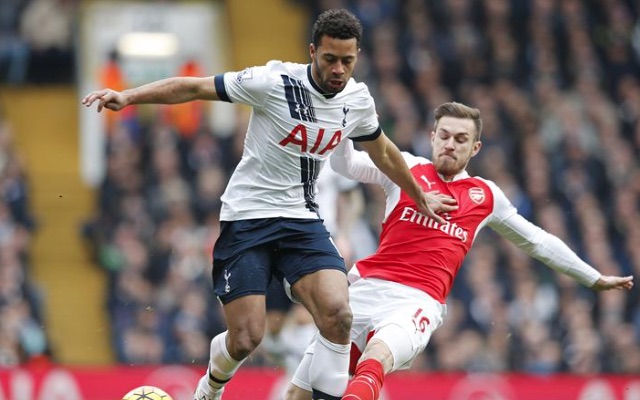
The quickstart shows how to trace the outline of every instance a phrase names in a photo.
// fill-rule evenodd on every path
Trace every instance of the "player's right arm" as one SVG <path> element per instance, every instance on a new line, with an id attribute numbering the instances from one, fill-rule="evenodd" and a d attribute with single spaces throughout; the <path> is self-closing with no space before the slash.
<path id="1" fill-rule="evenodd" d="M 106 108 L 114 111 L 118 111 L 129 105 L 140 104 L 175 104 L 187 102 L 195 100 L 219 100 L 213 77 L 174 77 L 160 80 L 120 92 L 108 88 L 94 91 L 90 93 L 82 99 L 82 104 L 89 107 L 95 102 L 98 101 L 97 111 L 99 112 Z"/>
<path id="2" fill-rule="evenodd" d="M 335 149 L 330 158 L 330 163 L 333 170 L 350 179 L 366 183 L 373 183 L 378 184 L 386 188 L 391 181 L 386 175 L 379 170 L 370 158 L 365 152 L 355 150 L 352 140 L 344 140 Z"/>
<path id="3" fill-rule="evenodd" d="M 370 153 L 355 150 L 351 141 L 343 141 L 334 151 L 330 159 L 332 168 L 337 172 L 351 179 L 358 180 L 365 183 L 376 183 L 381 185 L 388 194 L 391 191 L 393 186 L 399 187 L 398 182 L 393 181 L 390 176 L 392 171 L 382 171 L 380 166 L 373 161 Z M 435 192 L 425 192 L 418 186 L 417 191 L 419 195 L 424 201 L 423 208 L 420 210 L 441 224 L 446 221 L 437 213 L 448 212 L 458 209 L 455 199 L 449 196 Z M 396 166 L 401 166 L 408 171 L 408 167 L 400 152 L 394 147 L 397 152 L 397 160 L 389 165 Z M 389 143 L 392 143 L 385 137 L 382 138 Z M 410 172 L 411 181 L 415 182 Z"/>

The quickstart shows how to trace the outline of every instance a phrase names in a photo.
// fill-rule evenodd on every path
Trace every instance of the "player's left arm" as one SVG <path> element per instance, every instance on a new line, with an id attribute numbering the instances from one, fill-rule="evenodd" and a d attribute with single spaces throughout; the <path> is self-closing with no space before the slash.
<path id="1" fill-rule="evenodd" d="M 376 166 L 416 202 L 418 209 L 426 215 L 441 223 L 445 222 L 437 213 L 449 212 L 457 209 L 455 199 L 433 192 L 425 193 L 420 186 L 411 173 L 401 153 L 397 147 L 383 132 L 376 139 L 368 141 L 360 141 L 358 142 L 368 154 L 371 159 Z"/>
<path id="2" fill-rule="evenodd" d="M 603 275 L 584 261 L 560 239 L 556 236 L 545 231 L 516 212 L 515 208 L 508 200 L 502 191 L 496 188 L 493 192 L 496 203 L 494 210 L 494 218 L 488 223 L 491 228 L 531 256 L 557 271 L 567 275 L 584 285 L 596 291 L 615 289 L 623 289 L 630 290 L 633 286 L 633 276 L 609 276 Z"/>

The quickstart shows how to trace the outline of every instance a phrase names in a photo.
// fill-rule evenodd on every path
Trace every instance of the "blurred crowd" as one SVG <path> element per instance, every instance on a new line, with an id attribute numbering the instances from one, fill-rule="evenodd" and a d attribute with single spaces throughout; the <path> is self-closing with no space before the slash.
<path id="1" fill-rule="evenodd" d="M 49 351 L 48 341 L 45 333 L 41 293 L 31 277 L 29 257 L 32 235 L 36 227 L 31 211 L 29 186 L 25 169 L 20 155 L 13 144 L 13 132 L 11 124 L 0 109 L 0 366 L 15 366 L 47 358 Z"/>
<path id="2" fill-rule="evenodd" d="M 365 33 L 355 77 L 367 83 L 375 99 L 383 129 L 400 148 L 429 158 L 434 108 L 445 101 L 459 101 L 481 109 L 484 125 L 482 151 L 471 161 L 469 172 L 495 181 L 524 216 L 562 239 L 584 259 L 606 275 L 640 275 L 640 6 L 639 0 L 317 0 L 300 4 L 310 5 L 311 19 L 326 8 L 348 7 L 362 20 Z M 115 352 L 120 363 L 207 363 L 210 337 L 225 329 L 220 307 L 211 290 L 211 251 L 218 232 L 219 200 L 231 172 L 240 158 L 247 116 L 245 110 L 237 109 L 237 124 L 233 132 L 215 132 L 209 127 L 206 108 L 196 104 L 183 107 L 138 107 L 108 118 L 107 174 L 100 187 L 95 217 L 85 225 L 84 236 L 92 243 L 96 261 L 107 272 L 110 283 L 108 303 Z M 438 371 L 514 371 L 534 373 L 640 373 L 640 290 L 595 293 L 550 270 L 486 229 L 479 235 L 448 300 L 449 316 L 413 368 Z M 4 202 L 0 203 L 0 364 L 29 350 L 39 318 L 36 294 L 24 283 L 28 270 L 25 255 L 32 222 L 22 206 L 28 192 L 4 129 L 0 129 L 0 193 Z M 374 251 L 384 206 L 383 192 L 372 185 L 348 185 L 321 214 L 331 221 L 341 221 L 333 232 L 348 264 Z M 0 7 L 49 0 L 1 0 Z M 258 354 L 249 362 L 268 365 L 271 360 Z"/>
<path id="3" fill-rule="evenodd" d="M 29 84 L 67 84 L 73 82 L 75 69 L 74 48 L 75 22 L 78 0 L 1 0 L 0 5 L 0 84 L 16 85 Z"/>

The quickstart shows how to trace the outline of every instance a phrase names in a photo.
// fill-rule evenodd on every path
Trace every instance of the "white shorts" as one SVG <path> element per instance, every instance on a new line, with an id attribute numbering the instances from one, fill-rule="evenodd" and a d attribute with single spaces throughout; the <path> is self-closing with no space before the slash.
<path id="1" fill-rule="evenodd" d="M 374 338 L 382 341 L 389 347 L 394 359 L 393 371 L 409 368 L 415 359 L 426 347 L 434 331 L 441 326 L 447 313 L 446 305 L 440 303 L 421 290 L 397 283 L 373 278 L 361 278 L 355 280 L 349 288 L 350 304 L 354 317 L 351 330 L 351 340 L 358 348 L 362 352 L 369 340 Z M 396 329 L 385 332 L 384 328 L 394 324 Z M 398 334 L 398 326 L 403 334 Z"/>

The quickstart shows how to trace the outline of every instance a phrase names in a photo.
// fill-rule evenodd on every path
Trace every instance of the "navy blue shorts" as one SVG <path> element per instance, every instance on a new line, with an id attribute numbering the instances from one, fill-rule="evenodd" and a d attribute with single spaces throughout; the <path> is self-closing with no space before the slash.
<path id="1" fill-rule="evenodd" d="M 289 311 L 293 304 L 291 300 L 288 296 L 286 292 L 282 281 L 277 279 L 273 279 L 270 284 L 267 290 L 266 295 L 266 309 L 269 311 L 278 311 L 285 312 Z"/>
<path id="2" fill-rule="evenodd" d="M 291 286 L 305 275 L 324 269 L 337 269 L 346 273 L 345 263 L 332 241 L 328 232 L 320 219 L 269 218 L 233 221 L 221 221 L 221 231 L 213 250 L 213 278 L 214 290 L 221 302 L 225 304 L 236 298 L 253 294 L 265 294 L 272 277 L 279 280 L 286 279 Z"/>

